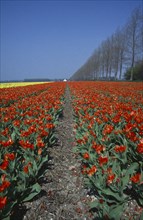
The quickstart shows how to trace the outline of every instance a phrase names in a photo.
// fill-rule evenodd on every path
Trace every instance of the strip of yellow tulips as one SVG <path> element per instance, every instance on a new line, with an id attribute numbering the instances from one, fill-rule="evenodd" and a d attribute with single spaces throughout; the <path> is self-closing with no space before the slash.
<path id="1" fill-rule="evenodd" d="M 0 83 L 0 88 L 8 88 L 13 87 L 24 86 L 38 84 L 47 83 L 51 83 L 49 82 L 10 82 L 6 83 Z"/>

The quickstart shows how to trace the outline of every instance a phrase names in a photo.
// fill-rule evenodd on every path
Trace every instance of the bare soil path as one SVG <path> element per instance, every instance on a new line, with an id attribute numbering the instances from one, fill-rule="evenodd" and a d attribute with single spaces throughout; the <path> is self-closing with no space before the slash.
<path id="1" fill-rule="evenodd" d="M 73 126 L 74 128 L 73 119 L 73 114 L 72 109 L 70 92 L 68 86 L 65 93 L 65 101 L 63 115 L 59 120 L 59 124 L 56 129 L 56 136 L 58 140 L 56 145 L 49 149 L 50 153 L 51 159 L 48 164 L 49 168 L 48 172 L 45 176 L 44 183 L 42 183 L 42 192 L 34 201 L 27 203 L 25 209 L 19 210 L 19 215 L 14 219 L 21 220 L 83 220 L 87 220 L 91 219 L 88 212 L 88 199 L 86 190 L 84 187 L 83 178 L 81 174 L 80 167 L 80 163 L 78 160 L 77 156 L 73 153 L 74 141 Z"/>

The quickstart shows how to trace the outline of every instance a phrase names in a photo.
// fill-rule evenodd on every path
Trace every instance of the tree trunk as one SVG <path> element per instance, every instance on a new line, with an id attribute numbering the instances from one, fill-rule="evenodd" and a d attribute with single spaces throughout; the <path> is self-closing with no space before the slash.
<path id="1" fill-rule="evenodd" d="M 131 71 L 130 81 L 133 81 L 133 71 L 134 73 L 133 68 L 132 66 Z"/>

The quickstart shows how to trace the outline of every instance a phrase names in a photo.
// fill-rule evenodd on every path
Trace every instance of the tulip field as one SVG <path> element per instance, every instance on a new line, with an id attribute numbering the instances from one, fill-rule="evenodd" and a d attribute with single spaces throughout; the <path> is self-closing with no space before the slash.
<path id="1" fill-rule="evenodd" d="M 71 93 L 74 118 L 74 129 L 76 146 L 73 149 L 81 162 L 81 171 L 84 177 L 85 185 L 89 190 L 93 198 L 90 205 L 93 219 L 123 219 L 128 220 L 130 215 L 127 211 L 130 207 L 131 201 L 134 201 L 134 220 L 139 216 L 143 220 L 143 83 L 139 82 L 57 82 L 6 88 L 0 88 L 1 123 L 0 156 L 0 219 L 10 219 L 14 206 L 32 200 L 41 190 L 40 179 L 44 177 L 45 172 L 48 172 L 45 165 L 49 161 L 48 148 L 55 144 L 56 140 L 55 135 L 55 128 L 62 113 L 65 101 L 65 91 L 68 87 Z"/>
<path id="2" fill-rule="evenodd" d="M 82 172 L 85 177 L 85 181 L 92 194 L 94 196 L 91 205 L 91 209 L 96 220 L 97 219 L 130 219 L 129 217 L 130 213 L 127 212 L 127 207 L 133 199 L 138 204 L 133 211 L 134 219 L 143 219 L 143 83 L 115 82 L 81 82 L 73 83 L 70 84 L 70 88 L 73 99 L 73 103 L 75 123 L 75 133 L 77 146 L 75 150 L 80 156 L 82 167 Z M 142 217 L 137 218 L 136 213 Z M 123 218 L 123 212 L 127 214 Z"/>
<path id="3" fill-rule="evenodd" d="M 60 83 L 48 84 L 42 84 L 20 87 L 5 88 L 1 89 L 1 98 L 0 102 L 1 108 L 1 131 L 0 152 L 1 150 L 0 159 L 0 219 L 8 219 L 13 209 L 14 205 L 27 201 L 31 199 L 40 192 L 41 188 L 38 182 L 45 174 L 41 171 L 43 166 L 48 160 L 47 148 L 56 142 L 53 131 L 59 117 L 62 112 L 62 101 L 65 88 L 65 84 Z"/>

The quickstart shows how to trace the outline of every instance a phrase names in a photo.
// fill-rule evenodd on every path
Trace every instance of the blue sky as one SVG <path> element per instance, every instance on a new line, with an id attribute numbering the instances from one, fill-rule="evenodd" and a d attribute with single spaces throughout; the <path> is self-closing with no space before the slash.
<path id="1" fill-rule="evenodd" d="M 143 8 L 141 0 L 91 0 L 74 0 L 70 1 L 54 0 L 49 1 L 35 0 L 1 0 L 1 76 L 0 80 L 21 80 L 29 78 L 69 78 L 88 58 L 101 43 L 114 33 L 117 28 L 125 25 L 133 9 L 139 6 Z"/>

